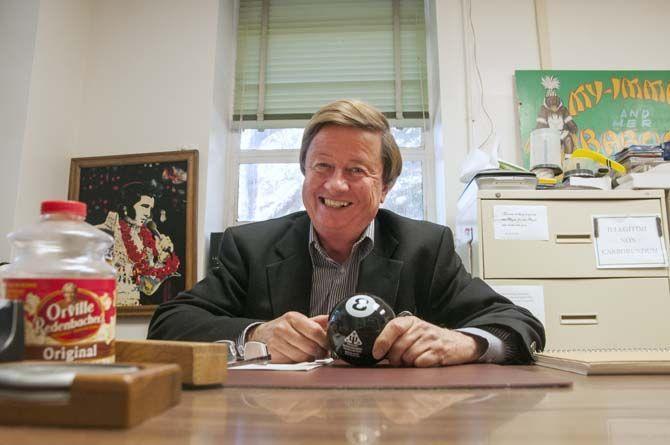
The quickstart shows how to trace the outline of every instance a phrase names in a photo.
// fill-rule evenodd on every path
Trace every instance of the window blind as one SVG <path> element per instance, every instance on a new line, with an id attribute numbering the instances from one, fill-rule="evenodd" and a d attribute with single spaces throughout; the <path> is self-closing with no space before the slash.
<path id="1" fill-rule="evenodd" d="M 306 119 L 326 103 L 341 98 L 356 98 L 374 105 L 391 118 L 426 118 L 428 109 L 427 96 L 424 0 L 241 0 L 239 12 L 234 112 L 235 120 L 256 121 Z"/>

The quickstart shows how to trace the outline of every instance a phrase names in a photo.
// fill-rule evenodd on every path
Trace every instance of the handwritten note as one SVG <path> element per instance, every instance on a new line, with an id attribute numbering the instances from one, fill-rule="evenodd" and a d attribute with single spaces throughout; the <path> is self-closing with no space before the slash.
<path id="1" fill-rule="evenodd" d="M 496 205 L 494 208 L 494 236 L 496 240 L 549 240 L 547 216 L 547 207 L 539 205 L 535 206 L 524 206 Z"/>
<path id="2" fill-rule="evenodd" d="M 650 268 L 667 266 L 667 254 L 660 224 L 660 216 L 654 215 L 639 215 L 635 216 L 593 216 L 596 260 L 598 268 Z"/>
<path id="3" fill-rule="evenodd" d="M 543 286 L 531 285 L 501 285 L 489 284 L 496 292 L 507 298 L 515 304 L 529 310 L 535 317 L 541 321 L 544 326 L 545 323 L 545 308 L 544 301 Z"/>

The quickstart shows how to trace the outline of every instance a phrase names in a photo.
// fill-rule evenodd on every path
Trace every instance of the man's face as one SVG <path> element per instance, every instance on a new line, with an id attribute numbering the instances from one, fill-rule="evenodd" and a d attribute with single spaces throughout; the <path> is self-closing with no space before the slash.
<path id="1" fill-rule="evenodd" d="M 354 128 L 331 125 L 321 129 L 313 139 L 307 152 L 305 163 L 305 178 L 302 190 L 303 202 L 316 231 L 323 240 L 345 238 L 352 241 L 358 237 L 375 216 L 388 191 L 382 180 L 383 167 L 381 157 L 381 134 Z"/>
<path id="2" fill-rule="evenodd" d="M 142 195 L 139 201 L 134 204 L 133 206 L 135 213 L 135 217 L 134 221 L 137 225 L 141 225 L 146 223 L 151 217 L 151 213 L 154 206 L 155 202 L 154 198 L 146 195 Z"/>

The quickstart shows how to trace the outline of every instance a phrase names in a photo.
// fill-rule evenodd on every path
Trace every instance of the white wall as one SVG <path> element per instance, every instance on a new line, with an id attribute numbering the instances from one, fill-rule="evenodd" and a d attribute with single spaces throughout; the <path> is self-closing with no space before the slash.
<path id="1" fill-rule="evenodd" d="M 166 151 L 182 148 L 199 149 L 198 214 L 198 252 L 204 252 L 205 231 L 204 226 L 207 198 L 207 170 L 209 155 L 209 139 L 212 104 L 218 4 L 217 0 L 200 0 L 195 8 L 192 3 L 179 0 L 117 0 L 93 2 L 82 105 L 80 117 L 80 134 L 71 157 Z M 118 323 L 117 338 L 146 337 L 147 320 L 122 318 Z M 200 277 L 204 268 L 204 255 L 197 255 L 197 269 Z"/>
<path id="2" fill-rule="evenodd" d="M 39 215 L 39 202 L 45 199 L 64 199 L 67 195 L 69 159 L 75 153 L 83 91 L 84 69 L 91 19 L 91 3 L 85 0 L 63 0 L 56 2 L 41 2 L 38 18 L 34 59 L 31 76 L 25 135 L 21 155 L 21 168 L 19 174 L 17 201 L 14 220 L 16 228 L 35 222 Z"/>
<path id="3" fill-rule="evenodd" d="M 548 29 L 551 69 L 601 69 L 668 70 L 670 66 L 667 55 L 669 38 L 668 33 L 668 21 L 670 17 L 670 0 L 599 0 L 595 1 L 571 0 L 551 0 L 547 2 Z"/>
<path id="4" fill-rule="evenodd" d="M 441 1 L 435 0 L 437 51 L 437 61 L 439 65 L 439 109 L 433 117 L 436 172 L 438 188 L 436 196 L 438 223 L 452 225 L 454 218 L 453 212 L 461 189 L 458 180 L 460 165 L 466 154 L 469 142 L 468 133 L 469 124 L 466 85 L 465 59 L 462 18 L 460 11 L 460 1 L 456 0 Z"/>
<path id="5" fill-rule="evenodd" d="M 464 185 L 459 181 L 461 165 L 470 150 L 477 148 L 485 141 L 491 129 L 482 107 L 481 91 L 484 91 L 484 105 L 492 119 L 496 138 L 500 143 L 499 157 L 517 163 L 521 156 L 518 152 L 517 120 L 513 93 L 513 74 L 515 69 L 539 69 L 539 54 L 535 29 L 533 0 L 510 0 L 494 2 L 479 0 L 473 0 L 470 7 L 470 0 L 437 0 L 438 30 L 442 114 L 443 118 L 442 135 L 444 163 L 446 217 L 444 223 L 454 227 L 456 203 Z M 476 59 L 481 77 L 481 88 L 475 69 L 474 43 L 477 48 Z"/>
<path id="6" fill-rule="evenodd" d="M 8 261 L 10 257 L 10 247 L 4 236 L 14 228 L 14 209 L 16 204 L 21 156 L 27 117 L 28 99 L 38 15 L 39 0 L 2 0 L 0 4 L 0 151 L 0 163 L 2 170 L 0 177 L 0 246 L 0 261 Z"/>
<path id="7" fill-rule="evenodd" d="M 513 75 L 516 69 L 540 69 L 540 49 L 535 17 L 536 1 L 546 14 L 546 29 L 540 29 L 547 41 L 545 69 L 667 69 L 667 19 L 670 15 L 670 2 L 666 0 L 534 0 L 472 0 L 472 22 L 476 33 L 477 59 L 482 79 L 485 105 L 492 118 L 500 145 L 499 157 L 517 164 L 521 162 L 520 142 Z M 469 24 L 469 0 L 435 0 L 438 28 L 443 149 L 445 186 L 444 197 L 447 224 L 454 225 L 457 198 L 464 186 L 458 179 L 461 163 L 469 150 L 480 145 L 488 134 L 489 126 L 481 107 L 481 94 L 474 70 L 472 34 Z"/>
<path id="8" fill-rule="evenodd" d="M 226 164 L 229 152 L 228 148 L 232 135 L 231 129 L 235 73 L 237 6 L 237 0 L 221 0 L 219 4 L 219 21 L 216 48 L 213 107 L 210 132 L 210 144 L 207 183 L 207 192 L 205 230 L 207 255 L 203 253 L 202 257 L 209 257 L 209 236 L 211 232 L 221 232 L 225 227 L 226 208 L 225 204 Z"/>
<path id="9" fill-rule="evenodd" d="M 179 147 L 196 148 L 200 151 L 198 230 L 198 251 L 203 253 L 207 173 L 218 14 L 218 0 L 198 1 L 198 7 L 180 0 L 119 0 L 111 1 L 60 0 L 42 2 L 39 11 L 25 140 L 23 146 L 14 226 L 21 226 L 36 220 L 39 202 L 45 199 L 66 198 L 70 158 L 75 157 L 174 150 Z M 118 326 L 118 338 L 146 336 L 146 319 L 120 319 Z M 198 259 L 198 270 L 202 273 L 204 262 L 201 254 Z"/>
<path id="10" fill-rule="evenodd" d="M 93 156 L 98 155 L 166 151 L 184 148 L 199 150 L 198 213 L 198 252 L 204 252 L 205 230 L 204 226 L 207 204 L 216 195 L 207 191 L 210 132 L 213 96 L 214 68 L 218 15 L 218 0 L 201 0 L 195 8 L 192 3 L 179 0 L 117 0 L 96 2 L 92 16 L 92 28 L 81 119 L 81 132 L 75 156 Z M 119 319 L 117 338 L 146 338 L 147 319 Z M 197 262 L 198 278 L 204 270 L 204 255 L 198 255 Z"/>

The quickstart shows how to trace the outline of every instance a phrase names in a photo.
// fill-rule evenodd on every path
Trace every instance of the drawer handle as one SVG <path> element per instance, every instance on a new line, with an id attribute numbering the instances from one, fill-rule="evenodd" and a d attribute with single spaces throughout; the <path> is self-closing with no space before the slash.
<path id="1" fill-rule="evenodd" d="M 587 244 L 591 243 L 591 234 L 556 234 L 556 244 Z"/>
<path id="2" fill-rule="evenodd" d="M 591 325 L 598 324 L 597 314 L 562 314 L 560 323 L 563 325 Z"/>

